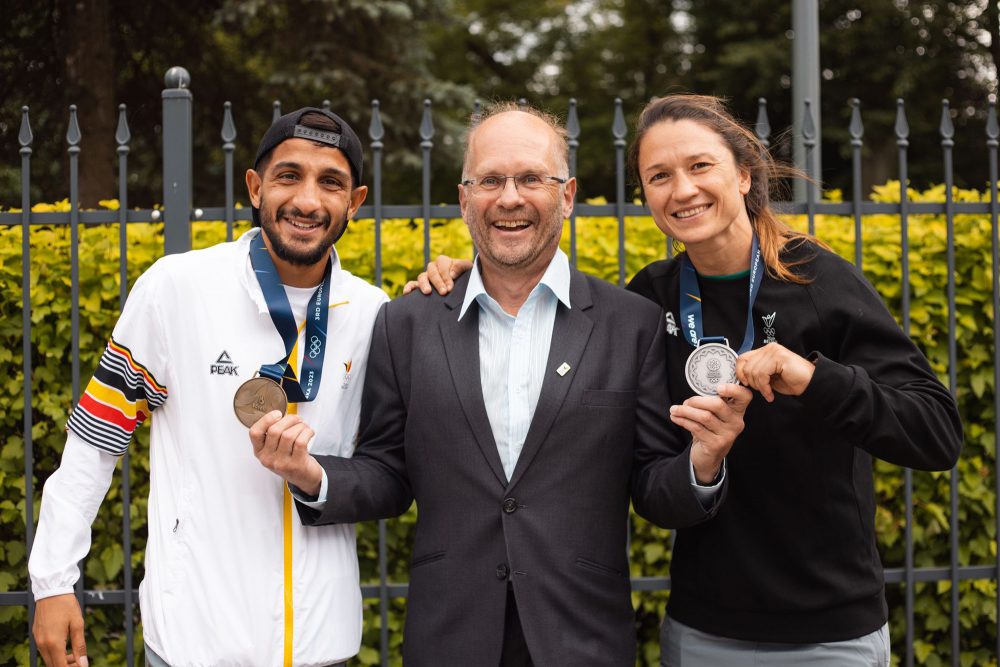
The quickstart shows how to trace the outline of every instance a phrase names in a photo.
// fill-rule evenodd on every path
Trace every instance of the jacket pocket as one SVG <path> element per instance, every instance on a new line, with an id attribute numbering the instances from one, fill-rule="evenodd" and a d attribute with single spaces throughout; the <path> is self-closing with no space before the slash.
<path id="1" fill-rule="evenodd" d="M 612 576 L 620 578 L 623 576 L 622 572 L 609 566 L 581 557 L 577 557 L 576 561 L 576 565 L 582 568 L 608 576 Z"/>
<path id="2" fill-rule="evenodd" d="M 165 554 L 166 569 L 165 590 L 170 591 L 179 590 L 185 578 L 185 563 L 181 553 L 185 549 L 186 538 L 185 533 L 189 528 L 187 518 L 183 516 L 178 512 L 169 523 L 169 532 L 166 538 L 162 543 Z"/>
<path id="3" fill-rule="evenodd" d="M 614 390 L 588 389 L 583 392 L 581 401 L 583 405 L 597 407 L 620 408 L 634 408 L 636 404 L 636 392 L 631 390 Z"/>
<path id="4" fill-rule="evenodd" d="M 421 566 L 426 565 L 441 560 L 445 557 L 446 553 L 444 550 L 423 555 L 418 557 L 414 557 L 411 562 L 411 569 L 415 569 Z"/>

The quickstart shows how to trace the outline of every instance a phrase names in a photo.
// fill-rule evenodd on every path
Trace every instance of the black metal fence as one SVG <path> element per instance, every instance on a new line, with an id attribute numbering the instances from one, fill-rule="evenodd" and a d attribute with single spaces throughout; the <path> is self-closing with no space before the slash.
<path id="1" fill-rule="evenodd" d="M 82 225 L 118 225 L 120 240 L 120 305 L 124 305 L 128 290 L 126 228 L 131 223 L 163 222 L 166 253 L 190 250 L 192 220 L 224 220 L 231 241 L 235 222 L 250 220 L 250 209 L 235 208 L 233 185 L 233 155 L 236 133 L 229 102 L 225 106 L 221 134 L 225 165 L 225 206 L 197 208 L 192 203 L 192 98 L 187 71 L 171 67 L 165 78 L 167 87 L 163 92 L 163 209 L 128 210 L 127 166 L 131 136 L 122 104 L 115 138 L 119 165 L 118 211 L 81 211 L 78 202 L 80 137 L 75 105 L 70 107 L 67 136 L 70 173 L 69 212 L 31 212 L 30 193 L 32 138 L 28 107 L 23 107 L 19 136 L 21 163 L 20 212 L 0 212 L 0 226 L 22 227 L 23 425 L 26 548 L 30 552 L 34 534 L 32 366 L 31 362 L 30 231 L 37 226 L 69 226 L 71 237 L 71 341 L 72 394 L 74 405 L 80 395 L 80 314 L 78 232 Z M 910 280 L 908 226 L 911 215 L 944 214 L 947 224 L 948 379 L 951 392 L 957 394 L 957 369 L 954 220 L 957 214 L 988 215 L 992 229 L 993 340 L 994 387 L 999 388 L 1000 311 L 998 223 L 1000 208 L 997 185 L 1000 132 L 994 102 L 988 109 L 985 149 L 989 167 L 989 202 L 955 202 L 952 195 L 954 134 L 948 102 L 944 99 L 939 131 L 946 201 L 922 204 L 909 201 L 907 189 L 908 129 L 903 100 L 898 101 L 895 131 L 898 153 L 899 203 L 881 203 L 863 199 L 861 188 L 861 153 L 864 135 L 859 100 L 850 100 L 853 107 L 849 129 L 853 162 L 853 187 L 850 201 L 835 203 L 818 201 L 816 188 L 808 187 L 806 202 L 780 202 L 777 207 L 785 213 L 805 215 L 812 234 L 817 215 L 853 216 L 855 231 L 855 264 L 862 264 L 862 224 L 865 216 L 888 213 L 901 220 L 902 268 L 902 325 L 910 332 Z M 912 472 L 904 470 L 905 516 L 905 567 L 885 569 L 886 583 L 904 587 L 906 628 L 904 665 L 914 665 L 914 593 L 917 582 L 950 582 L 951 665 L 960 666 L 959 581 L 968 580 L 1000 581 L 1000 554 L 995 565 L 960 566 L 958 537 L 959 499 L 957 473 L 950 473 L 950 562 L 946 566 L 914 567 Z M 376 99 L 368 130 L 373 168 L 372 203 L 362 206 L 356 218 L 375 219 L 375 284 L 382 285 L 381 224 L 386 217 L 422 220 L 424 236 L 424 263 L 431 257 L 431 218 L 460 218 L 459 206 L 430 203 L 430 163 L 435 131 L 430 100 L 425 101 L 420 127 L 423 190 L 420 205 L 384 204 L 381 181 L 384 131 Z M 625 285 L 625 217 L 648 216 L 649 212 L 626 197 L 625 151 L 627 131 L 621 100 L 616 100 L 612 134 L 616 165 L 616 197 L 608 204 L 577 204 L 570 220 L 570 261 L 577 263 L 577 217 L 608 216 L 618 219 L 618 283 Z M 76 590 L 82 605 L 124 605 L 128 664 L 133 664 L 133 616 L 138 597 L 131 570 L 131 531 L 129 511 L 123 511 L 124 586 L 122 590 Z M 388 664 L 388 599 L 406 596 L 407 585 L 388 581 L 385 521 L 379 523 L 378 584 L 362 585 L 363 596 L 380 601 L 382 665 Z M 567 117 L 571 174 L 575 174 L 580 131 L 575 102 L 571 100 Z M 0 606 L 27 606 L 29 635 L 35 604 L 30 590 L 0 593 Z M 818 144 L 812 112 L 807 99 L 802 134 L 807 156 Z M 669 577 L 633 577 L 634 591 L 668 590 Z M 766 143 L 772 133 L 762 98 L 754 130 Z M 130 505 L 129 465 L 124 464 L 120 481 L 123 507 Z M 1000 414 L 1000 391 L 994 391 L 994 414 Z M 29 651 L 32 667 L 38 660 L 33 640 Z M 994 471 L 996 498 L 1000 500 L 1000 478 Z M 280 104 L 274 103 L 274 118 L 280 116 Z M 670 255 L 672 246 L 668 239 L 663 253 Z"/>

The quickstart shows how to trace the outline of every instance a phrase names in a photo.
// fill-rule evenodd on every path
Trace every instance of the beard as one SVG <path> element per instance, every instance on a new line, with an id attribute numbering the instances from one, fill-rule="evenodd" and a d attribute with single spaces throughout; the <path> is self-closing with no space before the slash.
<path id="1" fill-rule="evenodd" d="M 317 214 L 305 215 L 295 207 L 280 207 L 275 215 L 262 199 L 260 210 L 261 227 L 266 236 L 271 250 L 279 259 L 296 266 L 312 266 L 326 259 L 330 249 L 347 228 L 348 216 L 346 211 L 339 225 L 333 225 L 330 214 Z M 322 225 L 324 230 L 322 237 L 310 244 L 288 242 L 281 236 L 279 220 L 286 217 L 294 217 L 308 220 Z"/>
<path id="2" fill-rule="evenodd" d="M 563 217 L 558 206 L 553 206 L 551 211 L 540 211 L 526 207 L 506 211 L 501 214 L 493 213 L 484 213 L 473 207 L 469 207 L 466 212 L 466 222 L 477 251 L 498 266 L 514 268 L 529 265 L 561 238 Z M 492 222 L 498 219 L 512 219 L 529 221 L 536 230 L 530 241 L 514 245 L 505 244 L 502 238 L 497 239 L 489 234 Z"/>

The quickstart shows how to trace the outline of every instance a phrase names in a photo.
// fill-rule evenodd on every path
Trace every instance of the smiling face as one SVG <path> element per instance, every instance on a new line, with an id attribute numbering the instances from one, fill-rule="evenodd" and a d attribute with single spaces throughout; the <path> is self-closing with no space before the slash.
<path id="1" fill-rule="evenodd" d="M 751 181 L 749 172 L 737 166 L 733 153 L 721 136 L 701 123 L 686 119 L 663 121 L 650 127 L 642 138 L 638 153 L 638 173 L 646 200 L 657 225 L 664 233 L 684 243 L 691 255 L 704 255 L 709 252 L 748 257 L 752 229 L 743 198 L 750 191 Z"/>
<path id="2" fill-rule="evenodd" d="M 499 191 L 488 192 L 474 186 L 458 186 L 462 214 L 478 250 L 484 276 L 492 272 L 544 273 L 558 246 L 564 219 L 571 213 L 576 184 L 573 178 L 564 184 L 550 183 L 538 189 L 516 188 L 514 179 L 508 179 Z M 513 176 L 531 173 L 546 176 L 566 177 L 567 165 L 560 153 L 558 136 L 546 122 L 529 113 L 510 111 L 486 118 L 471 134 L 466 156 L 463 178 L 479 181 L 488 176 Z"/>
<path id="3" fill-rule="evenodd" d="M 295 286 L 312 286 L 321 281 L 330 249 L 365 198 L 367 188 L 363 186 L 352 188 L 351 171 L 347 159 L 339 149 L 320 145 L 305 139 L 288 139 L 275 147 L 262 173 L 250 169 L 246 176 L 249 195 L 253 205 L 259 208 L 262 232 L 283 283 Z"/>

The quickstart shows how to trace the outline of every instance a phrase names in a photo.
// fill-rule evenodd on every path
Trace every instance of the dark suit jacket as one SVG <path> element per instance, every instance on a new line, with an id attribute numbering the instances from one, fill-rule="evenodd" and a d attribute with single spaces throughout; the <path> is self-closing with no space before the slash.
<path id="1" fill-rule="evenodd" d="M 399 515 L 416 499 L 418 510 L 404 638 L 404 663 L 437 667 L 496 666 L 500 657 L 508 579 L 513 587 L 526 641 L 536 666 L 634 665 L 636 644 L 626 545 L 630 496 L 639 514 L 664 527 L 686 527 L 709 517 L 690 488 L 687 437 L 669 422 L 663 314 L 653 302 L 572 270 L 569 309 L 559 303 L 541 395 L 511 482 L 505 478 L 485 407 L 479 375 L 478 308 L 473 307 L 457 321 L 467 284 L 467 273 L 448 297 L 411 295 L 386 304 L 376 321 L 364 390 L 359 445 L 353 458 L 318 457 L 329 479 L 328 498 L 322 513 L 299 506 L 304 523 L 356 522 Z M 571 369 L 562 376 L 556 370 L 565 362 Z"/>

